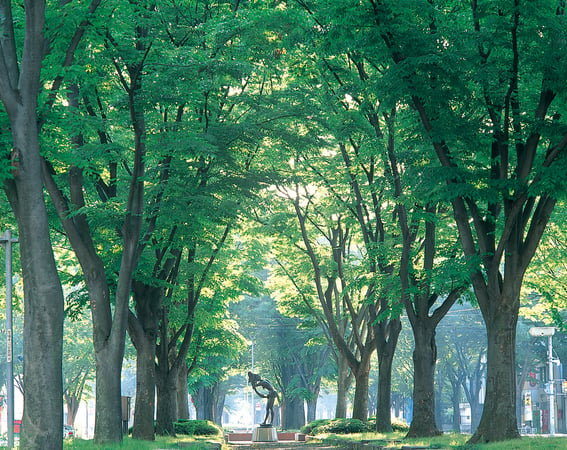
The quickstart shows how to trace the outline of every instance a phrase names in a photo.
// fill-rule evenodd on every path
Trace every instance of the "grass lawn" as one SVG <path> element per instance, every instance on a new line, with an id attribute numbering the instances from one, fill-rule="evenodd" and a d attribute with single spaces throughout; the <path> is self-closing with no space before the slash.
<path id="1" fill-rule="evenodd" d="M 65 440 L 64 445 L 64 450 L 143 450 L 166 449 L 174 449 L 185 448 L 195 450 L 209 450 L 213 447 L 210 442 L 222 443 L 222 437 L 210 438 L 200 438 L 182 436 L 178 437 L 156 437 L 156 440 L 152 442 L 147 441 L 135 440 L 129 437 L 125 437 L 122 444 L 108 445 L 95 445 L 92 440 L 74 439 Z M 223 444 L 223 448 L 228 449 L 228 445 Z"/>
<path id="2" fill-rule="evenodd" d="M 405 432 L 395 432 L 390 434 L 368 433 L 363 433 L 344 435 L 320 435 L 316 437 L 322 441 L 322 446 L 330 444 L 339 446 L 342 441 L 365 441 L 381 445 L 386 449 L 399 449 L 403 446 L 421 446 L 433 449 L 480 450 L 567 450 L 567 437 L 524 437 L 518 440 L 478 445 L 465 445 L 470 436 L 461 434 L 445 434 L 434 438 L 404 439 Z M 92 440 L 74 439 L 65 441 L 63 450 L 164 450 L 184 448 L 195 450 L 210 450 L 214 447 L 210 442 L 222 443 L 222 449 L 226 450 L 230 448 L 220 436 L 215 438 L 205 437 L 201 438 L 195 437 L 181 436 L 177 437 L 158 437 L 152 442 L 134 440 L 129 437 L 125 438 L 122 444 L 110 445 L 95 445 Z"/>
<path id="3" fill-rule="evenodd" d="M 524 437 L 518 440 L 487 444 L 477 445 L 465 445 L 470 436 L 462 434 L 445 434 L 434 438 L 404 439 L 405 433 L 398 432 L 396 433 L 383 434 L 375 433 L 366 433 L 346 435 L 339 435 L 319 436 L 323 441 L 338 445 L 341 440 L 367 441 L 381 445 L 386 449 L 399 449 L 403 446 L 421 446 L 436 449 L 479 450 L 554 450 L 563 449 L 567 450 L 567 437 Z"/>

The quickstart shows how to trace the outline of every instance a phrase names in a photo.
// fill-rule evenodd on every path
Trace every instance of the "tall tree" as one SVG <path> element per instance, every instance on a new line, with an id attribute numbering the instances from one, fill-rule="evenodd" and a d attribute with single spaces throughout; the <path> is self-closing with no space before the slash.
<path id="1" fill-rule="evenodd" d="M 274 230 L 284 238 L 283 249 L 280 244 L 274 247 L 282 273 L 289 277 L 303 302 L 319 322 L 354 375 L 355 381 L 355 399 L 353 407 L 353 417 L 366 421 L 368 413 L 368 388 L 371 356 L 375 350 L 374 333 L 367 298 L 371 294 L 359 280 L 356 268 L 362 258 L 359 251 L 357 236 L 352 237 L 349 219 L 343 220 L 342 208 L 330 194 L 323 196 L 325 187 L 319 182 L 310 183 L 305 179 L 300 179 L 300 161 L 295 161 L 298 173 L 294 186 L 280 186 L 279 193 L 288 208 L 270 214 L 270 231 Z M 296 276 L 301 270 L 308 270 L 310 280 Z M 290 252 L 289 245 L 295 247 L 294 252 Z M 315 189 L 315 183 L 319 184 L 319 190 Z"/>
<path id="2" fill-rule="evenodd" d="M 396 81 L 396 91 L 404 93 L 420 120 L 442 169 L 436 173 L 446 181 L 445 198 L 451 201 L 462 247 L 470 263 L 471 281 L 486 325 L 488 339 L 486 400 L 480 424 L 470 442 L 487 442 L 519 437 L 515 415 L 515 342 L 522 281 L 555 205 L 558 193 L 565 190 L 565 146 L 567 142 L 564 118 L 564 103 L 559 101 L 565 91 L 564 75 L 567 67 L 564 7 L 563 2 L 534 4 L 522 3 L 518 0 L 503 2 L 472 1 L 465 7 L 459 3 L 429 2 L 402 6 L 390 1 L 368 0 L 367 5 L 372 33 L 380 38 L 380 49 L 388 52 L 391 63 L 386 78 Z"/>
<path id="3" fill-rule="evenodd" d="M 38 120 L 38 97 L 44 84 L 41 79 L 41 70 L 51 43 L 55 40 L 53 23 L 46 23 L 46 1 L 24 1 L 23 11 L 4 0 L 0 6 L 3 15 L 0 70 L 0 97 L 8 117 L 12 151 L 5 156 L 11 161 L 11 173 L 4 181 L 4 188 L 17 220 L 24 281 L 24 356 L 25 360 L 24 377 L 25 386 L 23 427 L 20 448 L 38 448 L 55 449 L 61 447 L 62 408 L 61 401 L 63 392 L 61 368 L 63 333 L 63 295 L 49 236 L 48 218 L 43 197 L 42 170 L 39 137 L 42 122 Z M 58 42 L 59 47 L 66 48 L 65 57 L 56 52 L 53 62 L 55 67 L 64 67 L 68 65 L 88 23 L 78 18 L 77 25 L 66 28 L 72 32 Z M 56 91 L 60 77 L 55 76 L 52 92 Z M 94 12 L 99 2 L 95 0 L 90 6 L 90 13 Z M 65 6 L 51 6 L 54 11 Z M 25 22 L 23 30 L 16 23 Z"/>
<path id="4" fill-rule="evenodd" d="M 121 371 L 124 349 L 132 276 L 141 251 L 140 238 L 142 228 L 144 201 L 144 177 L 146 158 L 146 130 L 144 108 L 141 100 L 143 68 L 150 46 L 146 39 L 148 30 L 141 25 L 133 31 L 133 41 L 121 42 L 114 39 L 110 30 L 107 36 L 108 56 L 116 71 L 117 83 L 123 90 L 132 133 L 133 158 L 124 158 L 128 182 L 127 197 L 122 204 L 124 213 L 121 224 L 112 224 L 122 244 L 122 250 L 113 262 L 120 261 L 115 273 L 115 282 L 109 283 L 103 258 L 96 243 L 96 236 L 88 219 L 87 208 L 89 197 L 85 188 L 90 178 L 85 161 L 62 158 L 43 161 L 44 181 L 68 238 L 76 254 L 84 275 L 89 297 L 92 316 L 97 382 L 96 399 L 95 442 L 120 442 L 122 438 Z M 94 187 L 103 203 L 116 196 L 116 161 L 107 162 L 111 178 L 105 181 L 103 173 L 93 173 Z M 96 115 L 89 102 L 100 105 L 102 115 L 107 113 L 100 99 L 81 98 L 79 91 L 70 90 L 69 105 L 76 107 L 83 99 L 87 113 Z M 72 144 L 78 149 L 83 149 L 90 136 L 80 129 L 72 135 Z M 104 147 L 111 142 L 109 135 L 102 127 L 93 133 L 99 140 L 99 146 Z M 63 184 L 58 184 L 58 173 L 68 173 L 66 191 Z M 103 150 L 102 154 L 105 158 L 109 154 Z"/>

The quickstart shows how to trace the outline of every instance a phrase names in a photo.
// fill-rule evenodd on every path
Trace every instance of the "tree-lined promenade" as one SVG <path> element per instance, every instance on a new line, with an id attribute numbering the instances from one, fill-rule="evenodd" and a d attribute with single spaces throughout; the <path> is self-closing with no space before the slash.
<path id="1" fill-rule="evenodd" d="M 304 425 L 304 402 L 313 420 L 322 384 L 337 391 L 336 416 L 364 420 L 375 410 L 377 431 L 390 433 L 396 353 L 405 319 L 413 342 L 404 345 L 414 407 L 408 437 L 440 435 L 437 371 L 445 370 L 454 390 L 453 414 L 463 387 L 473 409 L 471 359 L 485 365 L 485 398 L 470 443 L 491 442 L 519 438 L 519 394 L 527 373 L 517 335 L 522 305 L 531 307 L 530 323 L 561 325 L 564 234 L 567 126 L 564 117 L 567 62 L 564 2 L 392 0 L 225 0 L 52 2 L 28 0 L 19 5 L 1 2 L 0 78 L 2 165 L 4 226 L 17 230 L 23 287 L 23 409 L 21 449 L 60 449 L 64 398 L 73 411 L 91 377 L 96 385 L 95 443 L 122 442 L 121 374 L 128 337 L 135 349 L 137 386 L 132 437 L 143 441 L 174 433 L 173 422 L 189 417 L 188 391 L 201 418 L 222 420 L 223 384 L 251 368 L 244 349 L 267 329 L 272 346 L 258 348 L 257 363 L 272 375 L 282 396 L 282 426 L 294 430 Z M 471 350 L 443 330 L 458 302 L 478 307 L 486 340 Z M 63 331 L 76 326 L 88 316 L 92 359 L 71 365 Z M 377 370 L 377 389 L 370 388 L 372 370 Z M 447 359 L 437 358 L 440 345 Z"/>

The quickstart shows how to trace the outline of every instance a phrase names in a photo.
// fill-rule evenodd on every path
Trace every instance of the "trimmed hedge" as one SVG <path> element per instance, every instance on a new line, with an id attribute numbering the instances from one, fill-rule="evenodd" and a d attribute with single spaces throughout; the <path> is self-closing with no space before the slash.
<path id="1" fill-rule="evenodd" d="M 374 431 L 376 422 L 375 417 L 370 417 L 367 423 L 357 419 L 325 419 L 312 421 L 301 428 L 301 433 L 309 435 L 328 434 L 347 434 L 368 432 L 369 431 Z M 393 420 L 392 425 L 393 431 L 407 432 L 409 430 L 409 426 L 404 422 Z"/>
<path id="2" fill-rule="evenodd" d="M 174 429 L 176 434 L 203 436 L 211 435 L 214 436 L 222 434 L 223 432 L 222 428 L 210 421 L 202 420 L 188 420 L 180 420 L 174 423 Z"/>
<path id="3" fill-rule="evenodd" d="M 325 433 L 342 434 L 362 433 L 363 432 L 369 431 L 367 424 L 359 419 L 346 419 L 342 418 L 340 419 L 330 419 L 313 421 L 301 428 L 301 432 L 305 434 L 316 435 Z"/>

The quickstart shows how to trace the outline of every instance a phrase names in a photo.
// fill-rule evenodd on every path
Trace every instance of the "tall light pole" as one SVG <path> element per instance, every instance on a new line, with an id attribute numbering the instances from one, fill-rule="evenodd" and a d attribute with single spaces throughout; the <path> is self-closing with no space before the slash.
<path id="1" fill-rule="evenodd" d="M 549 396 L 549 435 L 555 435 L 555 392 L 553 368 L 554 361 L 553 357 L 552 338 L 555 332 L 555 327 L 531 327 L 528 332 L 533 337 L 548 337 L 548 360 L 549 382 L 548 394 Z"/>
<path id="2" fill-rule="evenodd" d="M 5 272 L 6 294 L 6 324 L 7 346 L 6 359 L 7 367 L 7 416 L 8 438 L 8 448 L 12 450 L 14 443 L 14 398 L 13 365 L 13 338 L 12 315 L 12 244 L 18 241 L 16 238 L 12 238 L 11 230 L 7 229 L 0 239 L 0 241 L 5 249 Z"/>
<path id="3" fill-rule="evenodd" d="M 255 405 L 254 392 L 252 388 L 251 391 L 251 430 L 255 429 L 254 428 L 255 416 Z M 254 363 L 255 365 L 254 356 L 254 336 L 252 336 L 251 341 L 251 372 L 254 372 Z"/>

